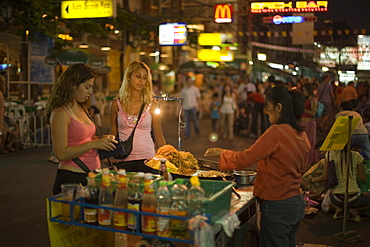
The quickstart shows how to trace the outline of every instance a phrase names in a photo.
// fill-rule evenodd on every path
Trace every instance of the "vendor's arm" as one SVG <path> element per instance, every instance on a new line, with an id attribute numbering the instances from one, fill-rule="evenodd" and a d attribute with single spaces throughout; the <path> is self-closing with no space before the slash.
<path id="1" fill-rule="evenodd" d="M 114 150 L 115 146 L 113 143 L 117 141 L 106 138 L 93 140 L 77 146 L 68 146 L 68 126 L 70 123 L 70 118 L 68 114 L 64 109 L 60 108 L 56 108 L 52 111 L 50 121 L 51 127 L 51 131 L 53 143 L 53 149 L 56 157 L 59 161 L 70 160 L 78 157 L 92 149 Z"/>
<path id="2" fill-rule="evenodd" d="M 270 155 L 278 148 L 279 142 L 279 135 L 280 131 L 276 131 L 275 126 L 276 125 L 272 125 L 250 148 L 243 151 L 234 151 L 223 149 L 216 148 L 212 148 L 208 155 L 212 152 L 215 154 L 219 153 L 219 168 L 220 170 L 224 170 L 243 169 L 251 166 Z M 218 155 L 211 155 L 214 156 L 218 156 Z"/>
<path id="3" fill-rule="evenodd" d="M 153 118 L 152 126 L 156 144 L 156 148 L 158 148 L 166 144 L 166 141 L 163 133 L 162 126 L 162 121 L 161 114 L 157 114 L 156 115 L 155 110 L 158 106 L 158 103 L 154 101 L 153 102 L 151 109 L 151 114 Z"/>

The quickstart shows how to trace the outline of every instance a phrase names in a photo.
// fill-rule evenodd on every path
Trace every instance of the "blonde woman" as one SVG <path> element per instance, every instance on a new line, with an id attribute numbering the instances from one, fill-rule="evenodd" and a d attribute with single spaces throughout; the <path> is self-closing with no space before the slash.
<path id="1" fill-rule="evenodd" d="M 137 121 L 141 106 L 144 104 L 145 106 L 137 126 L 133 139 L 133 149 L 128 157 L 116 164 L 117 168 L 122 168 L 130 172 L 145 171 L 152 171 L 143 164 L 146 159 L 151 158 L 156 155 L 156 149 L 166 144 L 162 129 L 161 116 L 154 113 L 158 103 L 154 100 L 152 88 L 152 79 L 149 68 L 145 63 L 138 61 L 133 61 L 128 67 L 125 72 L 124 78 L 117 97 L 112 101 L 110 109 L 110 134 L 117 136 L 122 140 L 126 140 L 131 134 Z"/>

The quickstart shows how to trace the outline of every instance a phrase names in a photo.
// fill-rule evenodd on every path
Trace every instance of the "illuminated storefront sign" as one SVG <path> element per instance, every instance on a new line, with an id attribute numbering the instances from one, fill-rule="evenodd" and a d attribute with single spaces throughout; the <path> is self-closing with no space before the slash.
<path id="1" fill-rule="evenodd" d="M 357 39 L 358 49 L 358 59 L 357 70 L 370 70 L 370 35 L 358 35 L 358 41 Z"/>
<path id="2" fill-rule="evenodd" d="M 61 19 L 70 19 L 91 18 L 100 18 L 115 17 L 115 6 L 113 0 L 98 0 L 100 1 L 92 0 L 88 1 L 61 1 Z"/>
<path id="3" fill-rule="evenodd" d="M 231 4 L 218 4 L 214 5 L 214 19 L 216 23 L 231 23 L 233 20 L 233 9 Z"/>
<path id="4" fill-rule="evenodd" d="M 298 1 L 294 2 L 252 2 L 251 5 L 251 12 L 254 13 L 268 13 L 291 12 L 326 12 L 328 9 L 328 1 Z"/>
<path id="5" fill-rule="evenodd" d="M 234 61 L 234 55 L 233 51 L 225 50 L 219 50 L 203 49 L 199 49 L 198 52 L 198 56 L 197 56 L 200 61 L 210 61 L 217 62 L 226 61 L 224 62 Z"/>
<path id="6" fill-rule="evenodd" d="M 275 15 L 272 20 L 273 23 L 277 25 L 281 24 L 290 23 L 300 23 L 304 22 L 304 18 L 301 16 L 285 16 Z"/>
<path id="7" fill-rule="evenodd" d="M 263 23 L 273 23 L 277 25 L 282 24 L 290 24 L 308 22 L 317 22 L 317 16 L 284 16 L 276 15 L 272 17 L 263 17 Z"/>
<path id="8" fill-rule="evenodd" d="M 186 44 L 187 40 L 187 32 L 186 23 L 165 23 L 159 25 L 159 44 L 165 46 L 181 46 Z"/>

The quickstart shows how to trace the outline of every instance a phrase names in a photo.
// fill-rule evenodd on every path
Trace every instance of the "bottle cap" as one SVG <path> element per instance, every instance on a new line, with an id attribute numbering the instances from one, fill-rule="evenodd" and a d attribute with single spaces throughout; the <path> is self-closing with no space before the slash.
<path id="1" fill-rule="evenodd" d="M 124 169 L 119 169 L 118 174 L 121 175 L 126 175 L 126 170 Z"/>
<path id="2" fill-rule="evenodd" d="M 161 185 L 159 186 L 166 186 L 167 185 L 167 181 L 161 180 L 159 184 Z"/>
<path id="3" fill-rule="evenodd" d="M 192 177 L 191 175 L 190 181 L 193 186 L 200 186 L 200 182 L 198 176 L 194 175 Z"/>
<path id="4" fill-rule="evenodd" d="M 150 173 L 145 173 L 145 178 L 144 176 L 145 180 L 151 180 L 152 178 L 152 174 Z"/>
<path id="5" fill-rule="evenodd" d="M 166 163 L 167 159 L 165 158 L 161 158 L 159 159 L 161 163 Z"/>
<path id="6" fill-rule="evenodd" d="M 145 177 L 145 173 L 143 172 L 138 172 L 138 175 L 140 178 Z"/>
<path id="7" fill-rule="evenodd" d="M 89 172 L 88 175 L 89 178 L 95 178 L 96 176 L 97 175 L 93 172 Z"/>
<path id="8" fill-rule="evenodd" d="M 184 180 L 180 178 L 176 179 L 175 183 L 178 184 L 183 184 L 184 182 Z"/>
<path id="9" fill-rule="evenodd" d="M 103 168 L 103 174 L 109 174 L 109 169 L 107 168 Z"/>

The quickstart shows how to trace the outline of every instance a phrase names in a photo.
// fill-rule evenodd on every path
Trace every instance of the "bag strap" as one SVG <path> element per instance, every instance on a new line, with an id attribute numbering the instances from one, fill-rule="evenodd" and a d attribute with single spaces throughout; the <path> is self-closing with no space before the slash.
<path id="1" fill-rule="evenodd" d="M 135 131 L 140 119 L 145 106 L 145 103 L 143 103 L 140 109 L 140 110 L 137 121 L 133 130 L 130 136 L 130 137 L 133 136 Z"/>
<path id="2" fill-rule="evenodd" d="M 319 95 L 318 100 L 320 100 L 322 96 L 322 95 L 325 91 L 326 88 L 328 84 L 329 83 L 325 84 L 324 88 L 321 94 Z"/>
<path id="3" fill-rule="evenodd" d="M 77 157 L 77 158 L 72 159 L 72 161 L 73 161 L 84 171 L 88 174 L 88 173 L 92 171 L 87 167 L 85 163 L 83 163 L 81 159 Z"/>

